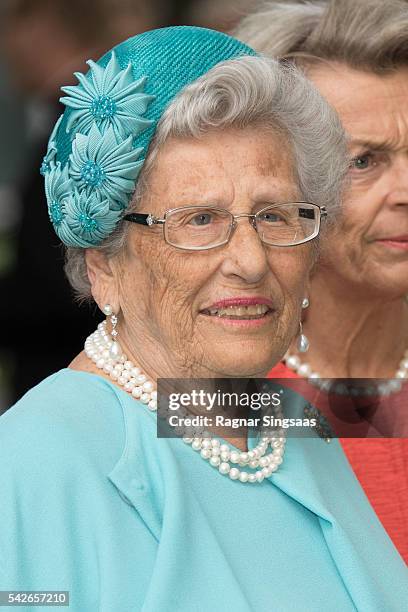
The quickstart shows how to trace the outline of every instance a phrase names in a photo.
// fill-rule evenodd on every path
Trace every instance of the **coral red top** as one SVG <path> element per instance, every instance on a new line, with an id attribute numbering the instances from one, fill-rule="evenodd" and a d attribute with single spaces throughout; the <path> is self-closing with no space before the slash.
<path id="1" fill-rule="evenodd" d="M 376 514 L 404 560 L 408 565 L 408 438 L 339 438 L 347 457 Z M 295 378 L 298 376 L 281 362 L 268 375 L 272 378 Z"/>

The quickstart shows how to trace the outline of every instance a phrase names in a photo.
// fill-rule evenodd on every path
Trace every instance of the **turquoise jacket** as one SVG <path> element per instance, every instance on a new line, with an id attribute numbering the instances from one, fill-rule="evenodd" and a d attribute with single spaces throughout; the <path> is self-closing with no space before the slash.
<path id="1" fill-rule="evenodd" d="M 278 471 L 260 484 L 248 485 L 221 475 L 180 439 L 157 439 L 156 434 L 156 415 L 120 388 L 99 376 L 64 368 L 40 383 L 0 418 L 0 590 L 66 590 L 71 594 L 69 612 L 198 612 L 233 610 L 237 612 L 396 612 L 408 609 L 408 570 L 374 514 L 337 441 L 327 444 L 323 439 L 288 439 L 284 462 Z M 256 439 L 249 439 L 249 448 L 256 446 Z M 44 607 L 27 607 L 22 609 L 37 611 Z"/>

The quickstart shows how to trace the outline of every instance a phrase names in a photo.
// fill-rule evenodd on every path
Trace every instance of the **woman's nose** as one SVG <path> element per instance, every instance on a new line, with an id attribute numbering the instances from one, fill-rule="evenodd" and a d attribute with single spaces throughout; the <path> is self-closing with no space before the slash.
<path id="1" fill-rule="evenodd" d="M 248 283 L 256 284 L 260 282 L 267 272 L 269 268 L 265 247 L 261 241 L 257 231 L 250 217 L 242 215 L 235 219 L 229 243 L 225 246 L 225 257 L 222 266 L 223 273 L 227 275 L 233 275 L 241 278 Z"/>

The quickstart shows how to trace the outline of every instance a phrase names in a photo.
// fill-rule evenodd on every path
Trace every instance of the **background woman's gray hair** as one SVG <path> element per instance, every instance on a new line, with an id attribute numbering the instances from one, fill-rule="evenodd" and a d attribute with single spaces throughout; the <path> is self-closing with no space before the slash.
<path id="1" fill-rule="evenodd" d="M 293 66 L 265 58 L 245 57 L 219 64 L 185 89 L 173 100 L 159 121 L 155 136 L 152 142 L 129 210 L 136 210 L 148 186 L 148 179 L 161 146 L 171 137 L 198 138 L 207 132 L 232 127 L 244 128 L 254 126 L 284 135 L 293 158 L 300 199 L 310 201 L 335 211 L 340 202 L 347 165 L 347 156 L 345 136 L 337 115 L 325 101 L 314 86 Z M 89 280 L 87 274 L 84 249 L 68 248 L 66 255 L 66 274 L 79 299 L 85 301 L 91 297 Z M 108 258 L 116 255 L 123 247 L 130 224 L 124 222 L 97 248 L 104 251 Z"/>
<path id="2" fill-rule="evenodd" d="M 379 74 L 384 74 L 402 66 L 408 65 L 408 2 L 403 0 L 288 0 L 262 2 L 257 10 L 243 19 L 233 33 L 235 37 L 251 46 L 258 51 L 272 57 L 291 57 L 298 63 L 306 65 L 316 59 L 343 62 L 356 69 L 366 70 Z"/>

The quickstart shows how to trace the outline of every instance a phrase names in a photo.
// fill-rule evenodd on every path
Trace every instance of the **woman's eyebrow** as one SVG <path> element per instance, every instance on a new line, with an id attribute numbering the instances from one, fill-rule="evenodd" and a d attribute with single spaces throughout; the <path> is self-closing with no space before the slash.
<path id="1" fill-rule="evenodd" d="M 405 146 L 401 146 L 394 141 L 390 140 L 382 139 L 375 140 L 375 139 L 370 140 L 368 139 L 350 139 L 348 143 L 350 148 L 354 148 L 359 147 L 368 150 L 384 152 L 392 152 L 404 148 L 408 148 L 408 142 Z"/>

